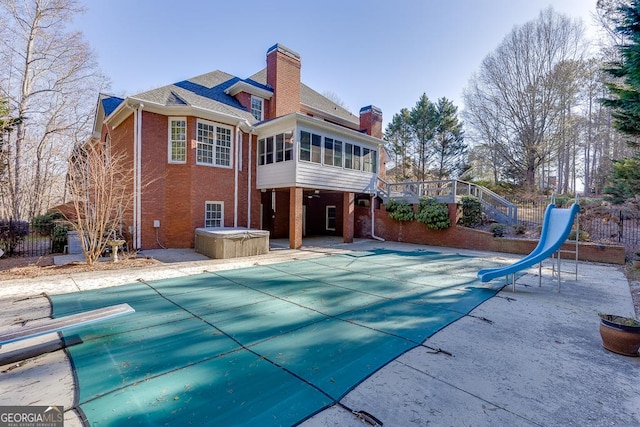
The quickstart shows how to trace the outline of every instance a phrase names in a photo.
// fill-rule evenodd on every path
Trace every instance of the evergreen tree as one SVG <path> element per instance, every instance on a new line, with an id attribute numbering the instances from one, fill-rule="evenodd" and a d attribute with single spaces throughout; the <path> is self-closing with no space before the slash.
<path id="1" fill-rule="evenodd" d="M 633 157 L 613 161 L 613 170 L 610 179 L 610 184 L 604 190 L 611 202 L 615 204 L 619 204 L 640 194 L 640 153 Z"/>
<path id="2" fill-rule="evenodd" d="M 621 4 L 617 10 L 621 13 L 615 20 L 616 26 L 615 31 L 622 37 L 623 43 L 618 46 L 619 59 L 604 70 L 616 80 L 606 83 L 611 97 L 602 100 L 603 104 L 612 108 L 616 128 L 623 133 L 634 138 L 627 143 L 634 147 L 640 147 L 638 140 L 640 136 L 640 0 L 631 0 L 629 4 Z"/>
<path id="3" fill-rule="evenodd" d="M 467 146 L 464 142 L 464 133 L 462 128 L 462 124 L 459 120 L 457 114 L 457 107 L 447 98 L 444 97 L 439 99 L 435 107 L 435 121 L 437 125 L 434 132 L 434 142 L 432 147 L 435 170 L 434 172 L 437 179 L 449 179 L 459 174 L 464 168 L 464 161 L 467 150 Z"/>
<path id="4" fill-rule="evenodd" d="M 436 109 L 433 103 L 428 98 L 424 92 L 410 113 L 410 122 L 415 138 L 415 143 L 416 147 L 415 158 L 417 169 L 417 179 L 421 181 L 427 180 L 430 161 L 433 151 L 431 147 L 437 125 Z"/>
<path id="5" fill-rule="evenodd" d="M 394 163 L 394 167 L 389 174 L 396 182 L 402 182 L 413 178 L 412 163 L 410 153 L 410 147 L 412 142 L 413 136 L 412 130 L 410 126 L 410 111 L 404 107 L 400 112 L 395 114 L 386 128 L 384 137 L 385 141 L 385 148 L 390 155 Z"/>

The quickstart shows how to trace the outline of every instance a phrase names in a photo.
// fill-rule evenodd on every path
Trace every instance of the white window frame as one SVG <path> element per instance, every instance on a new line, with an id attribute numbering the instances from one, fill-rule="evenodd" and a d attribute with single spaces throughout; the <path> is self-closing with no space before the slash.
<path id="1" fill-rule="evenodd" d="M 168 162 L 175 164 L 185 164 L 187 161 L 187 121 L 186 117 L 168 117 Z M 184 122 L 184 140 L 173 139 L 173 122 Z M 176 160 L 174 157 L 174 151 L 173 149 L 174 143 L 182 142 L 184 147 L 184 160 Z"/>
<path id="2" fill-rule="evenodd" d="M 336 206 L 334 205 L 327 205 L 325 211 L 325 229 L 328 231 L 335 231 L 336 229 L 336 221 L 337 215 Z M 330 209 L 333 209 L 334 213 L 333 218 L 333 228 L 330 227 L 330 218 L 329 213 Z"/>
<path id="3" fill-rule="evenodd" d="M 256 120 L 261 121 L 265 120 L 264 119 L 264 99 L 252 95 L 250 100 L 251 104 L 251 113 Z M 258 108 L 260 109 L 254 108 L 254 101 L 259 103 L 260 107 Z"/>
<path id="4" fill-rule="evenodd" d="M 205 201 L 205 208 L 204 223 L 205 227 L 224 227 L 224 201 Z M 217 204 L 220 208 L 220 218 L 209 218 L 210 206 L 213 206 Z M 219 221 L 219 225 L 210 225 L 210 221 Z"/>
<path id="5" fill-rule="evenodd" d="M 234 131 L 232 127 L 214 122 L 198 119 L 196 126 L 196 164 L 201 165 L 218 167 L 230 169 L 233 167 Z M 206 137 L 213 142 L 206 142 L 201 140 L 201 126 L 208 126 L 214 130 L 204 130 L 210 134 Z M 228 146 L 222 144 L 218 134 L 220 130 L 226 131 L 229 137 L 228 142 Z M 211 152 L 211 162 L 203 161 L 200 152 L 208 148 Z M 227 154 L 228 164 L 221 163 L 223 158 L 222 153 L 223 149 Z"/>

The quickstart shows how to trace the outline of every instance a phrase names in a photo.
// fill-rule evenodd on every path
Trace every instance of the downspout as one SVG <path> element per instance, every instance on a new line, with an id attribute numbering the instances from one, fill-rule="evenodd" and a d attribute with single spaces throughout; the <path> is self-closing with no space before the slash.
<path id="1" fill-rule="evenodd" d="M 370 204 L 371 210 L 371 237 L 374 239 L 381 241 L 385 241 L 384 239 L 375 235 L 375 218 L 374 214 L 375 208 L 374 210 L 375 202 L 375 194 L 371 194 Z"/>
<path id="2" fill-rule="evenodd" d="M 244 123 L 248 129 L 248 148 L 247 152 L 248 162 L 248 171 L 247 194 L 247 229 L 251 229 L 251 206 L 252 184 L 252 136 L 255 129 L 245 118 Z M 242 122 L 238 124 L 239 127 Z"/>
<path id="3" fill-rule="evenodd" d="M 247 228 L 250 229 L 251 227 L 251 210 L 252 180 L 252 137 L 254 129 L 252 127 L 248 134 L 248 174 L 247 197 Z"/>
<path id="4" fill-rule="evenodd" d="M 135 166 L 136 170 L 135 172 L 136 180 L 136 193 L 135 193 L 137 208 L 135 223 L 137 243 L 137 249 L 141 249 L 142 245 L 141 238 L 141 163 L 142 165 L 141 157 L 142 141 L 141 143 L 142 133 L 142 111 L 145 104 L 140 103 L 138 107 L 138 127 L 137 131 L 138 135 L 137 142 L 137 162 Z"/>
<path id="5" fill-rule="evenodd" d="M 241 135 L 239 124 L 236 127 L 236 139 L 235 150 L 234 181 L 234 228 L 237 228 L 238 210 L 238 192 L 239 190 L 238 185 L 239 163 L 239 147 Z"/>
<path id="6" fill-rule="evenodd" d="M 130 229 L 132 236 L 132 243 L 133 249 L 138 249 L 138 240 L 136 222 L 138 209 L 137 188 L 137 183 L 136 168 L 138 156 L 138 109 L 126 102 L 125 106 L 133 111 L 134 118 L 133 131 L 134 140 L 133 141 L 133 176 L 133 223 Z"/>

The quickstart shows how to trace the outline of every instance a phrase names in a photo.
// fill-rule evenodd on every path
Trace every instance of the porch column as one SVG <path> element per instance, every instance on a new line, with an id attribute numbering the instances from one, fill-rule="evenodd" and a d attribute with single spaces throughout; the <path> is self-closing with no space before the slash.
<path id="1" fill-rule="evenodd" d="M 355 201 L 354 193 L 349 192 L 345 192 L 343 195 L 343 243 L 352 243 L 354 238 L 354 199 Z"/>
<path id="2" fill-rule="evenodd" d="M 303 220 L 302 216 L 303 208 L 303 188 L 294 187 L 290 187 L 289 191 L 290 195 L 289 208 L 289 240 L 291 249 L 299 249 L 302 245 L 302 224 Z"/>

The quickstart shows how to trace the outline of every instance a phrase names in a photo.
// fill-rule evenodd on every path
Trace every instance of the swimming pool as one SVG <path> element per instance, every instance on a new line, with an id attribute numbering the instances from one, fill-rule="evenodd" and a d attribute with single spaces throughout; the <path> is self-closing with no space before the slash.
<path id="1" fill-rule="evenodd" d="M 423 344 L 424 340 L 496 294 L 502 284 L 480 284 L 475 275 L 487 263 L 473 257 L 425 251 L 372 250 L 168 279 L 137 283 L 91 291 L 51 296 L 54 317 L 125 302 L 135 308 L 135 314 L 74 330 L 69 335 L 79 336 L 83 343 L 68 347 L 76 378 L 78 408 L 90 425 L 259 425 L 294 425 L 336 402 L 359 383 L 404 352 Z"/>

